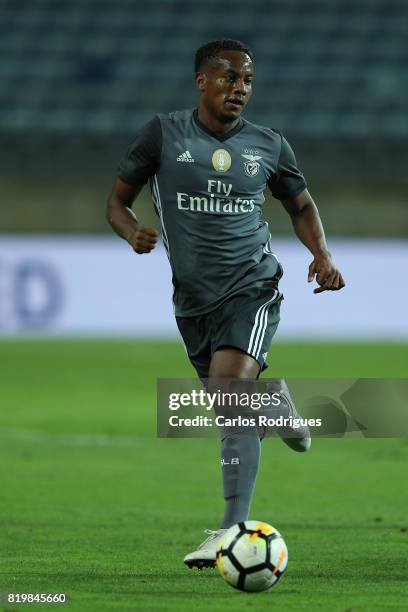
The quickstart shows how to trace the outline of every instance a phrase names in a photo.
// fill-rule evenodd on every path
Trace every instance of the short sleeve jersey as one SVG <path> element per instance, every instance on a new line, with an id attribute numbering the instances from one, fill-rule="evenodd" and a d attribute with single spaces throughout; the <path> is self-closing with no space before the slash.
<path id="1" fill-rule="evenodd" d="M 279 263 L 271 248 L 271 238 L 267 223 L 262 218 L 265 190 L 268 185 L 274 197 L 283 200 L 294 197 L 306 188 L 306 182 L 298 167 L 291 147 L 279 131 L 256 125 L 242 118 L 234 129 L 222 136 L 214 134 L 199 120 L 197 110 L 187 110 L 156 116 L 139 131 L 119 166 L 118 177 L 129 184 L 142 184 L 149 180 L 153 201 L 162 226 L 162 238 L 171 265 L 174 290 L 173 298 L 176 316 L 196 316 L 212 311 L 227 299 L 250 285 L 260 284 L 276 275 Z"/>

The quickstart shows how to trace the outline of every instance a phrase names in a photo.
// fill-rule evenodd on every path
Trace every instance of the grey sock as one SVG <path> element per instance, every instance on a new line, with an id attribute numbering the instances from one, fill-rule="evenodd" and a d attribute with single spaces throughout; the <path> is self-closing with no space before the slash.
<path id="1" fill-rule="evenodd" d="M 247 520 L 259 465 L 260 453 L 260 439 L 256 432 L 251 432 L 248 436 L 248 429 L 245 434 L 238 432 L 228 434 L 221 442 L 221 457 L 223 480 L 224 498 L 226 503 L 225 512 L 222 523 L 220 528 L 228 528 L 234 524 Z"/>

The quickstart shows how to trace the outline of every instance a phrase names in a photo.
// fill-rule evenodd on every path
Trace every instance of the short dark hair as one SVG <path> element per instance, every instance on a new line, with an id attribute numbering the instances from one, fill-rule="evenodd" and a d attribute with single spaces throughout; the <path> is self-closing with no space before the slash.
<path id="1" fill-rule="evenodd" d="M 231 50 L 246 53 L 253 60 L 253 54 L 249 47 L 240 41 L 226 38 L 208 42 L 200 47 L 196 52 L 195 57 L 195 72 L 199 71 L 204 63 L 208 60 L 216 57 L 219 52 L 223 50 Z"/>

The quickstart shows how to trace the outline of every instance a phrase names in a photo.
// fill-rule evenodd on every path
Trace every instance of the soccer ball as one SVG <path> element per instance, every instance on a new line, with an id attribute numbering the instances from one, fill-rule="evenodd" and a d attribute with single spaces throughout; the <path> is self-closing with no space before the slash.
<path id="1" fill-rule="evenodd" d="M 252 520 L 235 524 L 226 532 L 217 548 L 216 563 L 221 574 L 227 583 L 240 590 L 253 592 L 266 590 L 276 584 L 284 572 L 288 562 L 288 551 L 284 540 L 280 533 L 272 526 L 264 522 Z"/>

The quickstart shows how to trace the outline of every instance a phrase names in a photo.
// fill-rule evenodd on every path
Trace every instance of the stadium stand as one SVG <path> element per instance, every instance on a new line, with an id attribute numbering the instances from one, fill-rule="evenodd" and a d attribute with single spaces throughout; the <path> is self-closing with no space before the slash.
<path id="1" fill-rule="evenodd" d="M 189 107 L 196 103 L 192 57 L 199 44 L 224 36 L 242 39 L 252 47 L 255 54 L 255 95 L 244 115 L 252 121 L 281 129 L 293 144 L 312 191 L 317 200 L 329 235 L 371 235 L 407 236 L 408 159 L 406 110 L 408 106 L 408 2 L 404 0 L 209 0 L 200 3 L 194 0 L 114 0 L 0 0 L 0 133 L 3 154 L 0 170 L 0 232 L 108 232 L 102 209 L 114 179 L 116 166 L 134 132 L 156 113 Z M 268 201 L 264 211 L 276 234 L 291 232 L 290 223 L 282 208 Z M 137 205 L 146 224 L 157 223 L 147 190 Z"/>
<path id="2" fill-rule="evenodd" d="M 0 98 L 0 129 L 4 132 L 76 132 L 107 133 L 136 128 L 155 112 L 193 105 L 195 98 L 192 59 L 195 48 L 204 41 L 222 36 L 238 37 L 248 42 L 256 54 L 257 90 L 248 115 L 259 123 L 269 123 L 272 106 L 276 125 L 295 134 L 347 138 L 375 134 L 391 139 L 405 138 L 408 134 L 406 111 L 408 100 L 408 3 L 404 0 L 254 0 L 247 2 L 208 0 L 204 3 L 175 0 L 157 0 L 153 3 L 124 0 L 109 2 L 98 0 L 3 0 L 0 5 L 0 76 L 2 83 Z"/>

